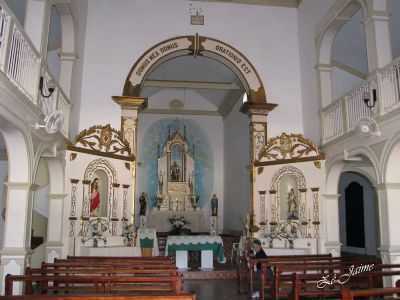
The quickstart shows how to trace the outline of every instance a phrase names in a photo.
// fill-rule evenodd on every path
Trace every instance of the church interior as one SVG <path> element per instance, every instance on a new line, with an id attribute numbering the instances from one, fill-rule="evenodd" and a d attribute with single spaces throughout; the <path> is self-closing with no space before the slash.
<path id="1" fill-rule="evenodd" d="M 400 169 L 400 0 L 0 0 L 0 299 L 110 300 L 271 299 L 330 298 L 348 300 L 363 297 L 371 299 L 396 298 L 400 293 Z"/>

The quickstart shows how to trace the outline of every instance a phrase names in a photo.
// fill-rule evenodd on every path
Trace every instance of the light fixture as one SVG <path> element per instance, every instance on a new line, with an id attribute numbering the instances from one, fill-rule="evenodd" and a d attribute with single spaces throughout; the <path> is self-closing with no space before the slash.
<path id="1" fill-rule="evenodd" d="M 46 85 L 48 94 L 45 94 L 44 89 L 44 78 L 42 75 L 40 78 L 39 85 L 39 89 L 42 97 L 47 98 L 51 97 L 51 96 L 55 90 L 55 85 L 53 81 L 51 80 L 47 81 Z"/>
<path id="2" fill-rule="evenodd" d="M 367 91 L 364 95 L 364 104 L 371 110 L 376 106 L 377 96 L 377 91 L 376 89 L 372 89 L 372 99 L 370 98 L 371 94 Z"/>

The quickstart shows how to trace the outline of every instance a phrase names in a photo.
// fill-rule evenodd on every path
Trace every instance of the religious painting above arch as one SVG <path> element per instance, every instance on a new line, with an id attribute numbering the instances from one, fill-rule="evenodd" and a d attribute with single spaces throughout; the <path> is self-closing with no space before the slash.
<path id="1" fill-rule="evenodd" d="M 139 181 L 139 190 L 144 191 L 148 194 L 151 207 L 156 207 L 160 210 L 177 211 L 192 211 L 203 207 L 208 201 L 213 191 L 214 177 L 213 156 L 207 136 L 194 120 L 182 119 L 165 118 L 154 122 L 144 133 L 143 140 L 141 145 L 146 151 L 141 152 L 140 160 L 144 169 L 145 178 Z"/>

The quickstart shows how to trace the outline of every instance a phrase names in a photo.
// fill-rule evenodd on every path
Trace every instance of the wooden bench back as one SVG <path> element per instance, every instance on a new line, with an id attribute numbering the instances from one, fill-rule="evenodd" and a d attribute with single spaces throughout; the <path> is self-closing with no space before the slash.
<path id="1" fill-rule="evenodd" d="M 348 288 L 342 288 L 341 291 L 341 299 L 344 300 L 352 300 L 356 297 L 361 297 L 384 296 L 392 296 L 395 294 L 400 294 L 400 288 L 396 287 L 392 287 L 390 288 L 378 288 L 372 289 L 356 290 L 352 290 Z"/>
<path id="2" fill-rule="evenodd" d="M 144 292 L 154 292 L 165 293 L 169 292 L 177 295 L 182 292 L 182 280 L 180 275 L 172 276 L 153 277 L 145 276 L 66 276 L 20 275 L 7 275 L 5 279 L 5 296 L 11 296 L 13 292 L 13 284 L 16 282 L 24 282 L 26 287 L 25 294 L 32 294 L 32 282 L 38 282 L 42 292 L 46 292 L 50 289 L 57 290 L 77 290 L 81 292 L 87 291 L 106 294 L 115 291 L 121 290 L 126 291 L 129 287 L 129 291 Z M 53 283 L 52 287 L 48 283 Z M 75 285 L 79 283 L 79 287 Z"/>
<path id="3" fill-rule="evenodd" d="M 196 296 L 193 294 L 183 294 L 179 295 L 151 295 L 133 296 L 103 295 L 87 295 L 83 296 L 75 295 L 59 295 L 55 296 L 51 295 L 41 295 L 19 296 L 0 296 L 0 300 L 41 300 L 45 299 L 52 300 L 196 300 Z"/>

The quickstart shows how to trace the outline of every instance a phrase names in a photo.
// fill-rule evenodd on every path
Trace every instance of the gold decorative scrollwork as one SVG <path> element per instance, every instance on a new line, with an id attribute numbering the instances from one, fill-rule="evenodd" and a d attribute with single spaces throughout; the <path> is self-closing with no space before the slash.
<path id="1" fill-rule="evenodd" d="M 134 156 L 131 151 L 130 145 L 123 136 L 121 132 L 111 127 L 110 124 L 104 126 L 100 125 L 93 126 L 80 132 L 76 138 L 74 144 L 68 145 L 68 149 L 78 152 L 92 153 L 96 155 L 104 156 L 108 156 L 113 158 L 129 160 L 134 160 Z"/>
<path id="2" fill-rule="evenodd" d="M 323 155 L 315 144 L 300 134 L 289 134 L 283 133 L 277 137 L 271 138 L 268 142 L 259 153 L 258 158 L 259 162 L 270 163 L 306 161 L 319 160 L 323 159 Z"/>

